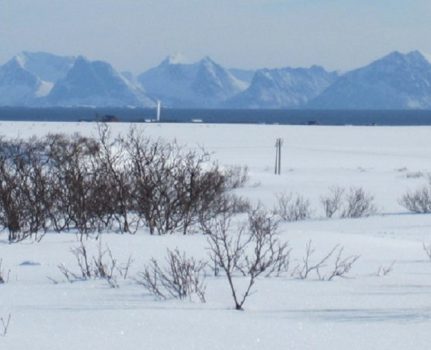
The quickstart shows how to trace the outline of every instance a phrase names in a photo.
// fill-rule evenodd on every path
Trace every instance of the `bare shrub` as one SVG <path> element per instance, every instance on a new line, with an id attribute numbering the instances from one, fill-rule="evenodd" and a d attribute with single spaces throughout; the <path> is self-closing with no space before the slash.
<path id="1" fill-rule="evenodd" d="M 203 210 L 199 211 L 199 223 L 201 231 L 205 232 L 211 224 L 214 219 L 221 215 L 227 215 L 242 214 L 247 213 L 252 209 L 252 205 L 249 200 L 243 197 L 238 196 L 234 194 L 227 193 L 219 196 L 214 200 Z"/>
<path id="2" fill-rule="evenodd" d="M 126 139 L 124 146 L 130 159 L 130 170 L 129 174 L 132 178 L 132 197 L 134 209 L 148 227 L 151 234 L 163 234 L 181 231 L 185 234 L 198 223 L 212 215 L 224 200 L 224 195 L 243 180 L 231 180 L 231 172 L 223 173 L 216 164 L 211 162 L 208 153 L 203 150 L 186 150 L 175 143 L 167 143 L 160 140 L 153 141 L 132 130 Z"/>
<path id="3" fill-rule="evenodd" d="M 120 232 L 125 233 L 135 232 L 137 230 L 139 221 L 136 220 L 136 216 L 132 214 L 132 197 L 131 192 L 133 187 L 131 181 L 129 172 L 130 168 L 130 164 L 125 149 L 125 141 L 121 138 L 112 138 L 109 127 L 105 124 L 98 124 L 98 130 L 99 134 L 98 139 L 99 147 L 100 151 L 96 154 L 97 174 L 99 178 L 95 180 L 97 185 L 103 184 L 101 190 L 108 194 L 105 198 L 101 198 L 104 204 L 100 213 L 100 219 L 105 218 L 105 226 L 111 226 L 111 221 L 115 221 Z"/>
<path id="4" fill-rule="evenodd" d="M 408 172 L 405 174 L 406 178 L 414 178 L 414 179 L 418 178 L 425 177 L 425 174 L 424 173 L 420 171 L 415 171 L 417 172 Z"/>
<path id="5" fill-rule="evenodd" d="M 277 236 L 277 222 L 273 217 L 259 208 L 250 212 L 248 216 L 248 222 L 238 226 L 234 231 L 231 226 L 232 218 L 232 213 L 223 213 L 212 221 L 211 225 L 207 226 L 206 233 L 208 235 L 209 253 L 211 260 L 220 271 L 224 273 L 230 287 L 236 310 L 242 310 L 245 302 L 249 296 L 256 281 L 259 276 L 265 274 L 279 273 L 281 269 L 288 265 L 289 253 L 286 243 L 281 243 Z M 242 292 L 236 282 L 236 274 L 239 273 L 246 278 L 246 285 Z"/>
<path id="6" fill-rule="evenodd" d="M 227 180 L 227 187 L 234 189 L 242 187 L 249 181 L 248 168 L 247 166 L 233 166 L 224 170 L 223 173 Z"/>
<path id="7" fill-rule="evenodd" d="M 375 214 L 377 210 L 374 204 L 374 197 L 366 192 L 361 188 L 351 188 L 346 194 L 345 201 L 345 205 L 341 217 L 346 218 L 356 218 L 368 216 Z"/>
<path id="8" fill-rule="evenodd" d="M 424 186 L 412 192 L 408 192 L 402 196 L 402 198 L 398 201 L 401 205 L 410 211 L 416 213 L 431 213 L 431 187 L 430 185 Z"/>
<path id="9" fill-rule="evenodd" d="M 344 247 L 339 247 L 335 260 L 332 266 L 327 275 L 318 277 L 320 280 L 324 280 L 331 281 L 336 277 L 345 278 L 346 276 L 351 270 L 355 262 L 359 259 L 358 255 L 343 257 Z"/>
<path id="10" fill-rule="evenodd" d="M 143 271 L 139 273 L 136 279 L 137 283 L 141 285 L 148 291 L 155 296 L 162 299 L 174 298 L 179 299 L 191 298 L 195 294 L 201 302 L 205 302 L 205 294 L 206 286 L 204 280 L 204 270 L 206 263 L 202 261 L 198 261 L 193 258 L 189 258 L 183 253 L 176 249 L 175 251 L 168 250 L 166 260 L 166 266 L 162 268 L 156 259 L 152 259 L 150 263 L 146 266 Z"/>
<path id="11" fill-rule="evenodd" d="M 334 247 L 331 251 L 319 259 L 313 262 L 310 260 L 313 258 L 316 251 L 312 244 L 311 240 L 306 243 L 305 255 L 303 258 L 302 264 L 298 264 L 294 269 L 292 275 L 300 279 L 307 279 L 312 272 L 316 272 L 317 275 L 320 276 L 320 269 L 326 266 L 326 263 L 334 253 L 338 246 Z"/>
<path id="12" fill-rule="evenodd" d="M 293 276 L 299 279 L 308 279 L 313 272 L 319 280 L 325 280 L 330 281 L 337 277 L 345 277 L 350 271 L 353 265 L 360 257 L 355 255 L 353 256 L 343 257 L 344 247 L 337 245 L 332 248 L 329 252 L 316 260 L 314 257 L 316 250 L 313 245 L 311 240 L 306 243 L 305 255 L 302 260 L 302 263 L 298 264 L 294 269 L 292 275 Z M 331 258 L 335 256 L 335 259 Z M 331 259 L 333 260 L 331 264 Z"/>
<path id="13" fill-rule="evenodd" d="M 10 271 L 11 270 L 6 271 L 6 273 L 4 269 L 3 268 L 3 259 L 0 259 L 0 285 L 3 284 L 7 283 L 9 279 Z"/>
<path id="14" fill-rule="evenodd" d="M 329 190 L 329 194 L 321 197 L 321 202 L 322 204 L 327 218 L 331 218 L 342 208 L 343 196 L 345 192 L 346 191 L 342 188 L 338 187 L 331 187 Z"/>
<path id="15" fill-rule="evenodd" d="M 276 195 L 277 199 L 276 206 L 273 211 L 277 215 L 284 221 L 297 221 L 304 220 L 308 219 L 311 215 L 310 204 L 309 200 L 306 199 L 300 195 L 292 194 L 282 193 Z"/>
<path id="16" fill-rule="evenodd" d="M 424 251 L 429 259 L 431 260 L 431 244 L 429 244 L 423 243 L 423 247 Z"/>
<path id="17" fill-rule="evenodd" d="M 31 139 L 28 141 L 8 141 L 0 140 L 0 225 L 8 229 L 9 235 L 9 242 L 15 242 L 20 241 L 30 236 L 35 235 L 40 231 L 46 231 L 48 224 L 48 219 L 52 201 L 50 188 L 48 188 L 49 181 L 46 175 L 46 157 L 44 157 L 45 143 L 39 140 Z"/>
<path id="18" fill-rule="evenodd" d="M 78 134 L 70 136 L 59 134 L 46 136 L 50 146 L 48 152 L 48 156 L 50 160 L 50 166 L 52 170 L 52 180 L 51 184 L 54 192 L 54 208 L 51 213 L 51 218 L 54 228 L 60 232 L 74 228 L 78 230 L 81 234 L 81 240 L 83 235 L 96 231 L 100 226 L 100 213 L 108 201 L 109 191 L 99 187 L 105 183 L 99 180 L 97 176 L 99 173 L 94 161 L 97 153 L 101 150 L 96 140 L 84 137 Z"/>
<path id="19" fill-rule="evenodd" d="M 223 197 L 226 201 L 230 202 L 230 206 L 232 213 L 237 214 L 245 213 L 249 212 L 252 208 L 252 205 L 249 200 L 243 197 L 236 195 L 230 194 L 228 194 Z"/>
<path id="20" fill-rule="evenodd" d="M 106 280 L 111 287 L 115 288 L 119 287 L 118 282 L 117 283 L 118 277 L 125 279 L 127 278 L 129 269 L 133 261 L 130 256 L 126 264 L 120 265 L 117 259 L 113 255 L 109 247 L 102 249 L 102 244 L 100 239 L 97 250 L 97 255 L 90 256 L 87 247 L 82 241 L 79 246 L 71 250 L 76 260 L 78 271 L 74 272 L 62 264 L 57 267 L 70 283 L 92 279 L 101 279 Z"/>
<path id="21" fill-rule="evenodd" d="M 7 314 L 9 315 L 6 317 L 0 317 L 0 336 L 4 337 L 7 335 L 9 328 L 11 320 L 11 314 Z"/>
<path id="22" fill-rule="evenodd" d="M 393 270 L 394 266 L 396 262 L 397 261 L 393 261 L 388 265 L 383 265 L 379 266 L 378 271 L 377 269 L 376 275 L 379 277 L 383 277 L 389 275 Z"/>
<path id="23" fill-rule="evenodd" d="M 244 185 L 248 178 L 247 168 L 235 167 L 224 170 L 211 160 L 208 153 L 201 149 L 189 150 L 176 143 L 150 139 L 132 128 L 126 136 L 112 137 L 106 124 L 100 124 L 98 138 L 90 138 L 77 134 L 70 136 L 59 134 L 50 134 L 43 138 L 19 139 L 7 141 L 0 138 L 0 226 L 8 230 L 10 243 L 53 230 L 60 232 L 75 230 L 80 234 L 81 241 L 88 234 L 110 230 L 133 233 L 142 225 L 147 226 L 151 234 L 164 234 L 178 232 L 187 233 L 197 231 L 201 223 L 215 216 L 229 204 L 235 212 L 246 210 L 249 205 L 245 199 L 233 195 L 232 190 Z"/>

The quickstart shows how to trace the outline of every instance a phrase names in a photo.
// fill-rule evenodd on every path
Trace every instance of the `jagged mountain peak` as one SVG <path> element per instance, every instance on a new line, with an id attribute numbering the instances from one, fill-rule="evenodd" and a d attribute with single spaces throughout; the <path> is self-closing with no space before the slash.
<path id="1" fill-rule="evenodd" d="M 313 66 L 309 68 L 293 68 L 289 67 L 273 69 L 266 68 L 256 71 L 254 76 L 248 89 L 234 97 L 226 103 L 226 107 L 241 108 L 251 108 L 255 109 L 264 108 L 268 109 L 291 108 L 300 108 L 310 100 L 316 97 L 337 79 L 337 74 L 329 72 L 318 66 Z"/>
<path id="2" fill-rule="evenodd" d="M 42 85 L 42 81 L 35 75 L 27 70 L 24 66 L 23 60 L 19 57 L 16 56 L 0 67 L 0 105 L 5 106 L 11 106 L 28 105 L 34 103 L 37 97 L 44 93 L 40 89 Z"/>
<path id="3" fill-rule="evenodd" d="M 323 93 L 310 103 L 310 107 L 316 108 L 345 109 L 405 109 L 418 108 L 422 109 L 431 107 L 431 65 L 419 51 L 413 51 L 406 54 L 395 51 L 365 66 L 346 73 L 334 84 Z"/>
<path id="4" fill-rule="evenodd" d="M 49 95 L 47 100 L 49 104 L 57 105 L 76 106 L 83 106 L 83 105 L 112 107 L 117 106 L 134 106 L 149 107 L 154 105 L 154 101 L 147 97 L 142 89 L 134 85 L 127 79 L 113 68 L 109 63 L 102 61 L 91 61 L 83 56 L 79 56 L 65 78 L 59 81 L 54 87 Z"/>
<path id="5" fill-rule="evenodd" d="M 214 60 L 209 56 L 205 56 L 198 62 L 205 65 L 209 65 L 216 64 Z"/>
<path id="6" fill-rule="evenodd" d="M 426 65 L 430 63 L 420 51 L 416 50 L 404 54 L 398 51 L 394 51 L 383 57 L 371 63 L 370 65 L 375 64 L 388 65 L 386 64 L 405 65 Z"/>
<path id="7" fill-rule="evenodd" d="M 120 77 L 120 73 L 117 72 L 109 63 L 99 60 L 91 61 L 84 56 L 78 56 L 74 64 L 71 69 L 68 73 L 68 75 L 72 75 L 71 73 L 75 74 L 79 73 L 80 75 L 85 73 L 94 76 L 102 73 L 118 77 Z"/>
<path id="8" fill-rule="evenodd" d="M 188 60 L 186 56 L 180 53 L 176 53 L 168 56 L 161 62 L 161 65 L 172 65 L 185 64 L 189 64 Z"/>
<path id="9" fill-rule="evenodd" d="M 209 57 L 205 57 L 194 63 L 171 63 L 179 61 L 167 58 L 158 66 L 149 70 L 138 77 L 138 79 L 145 90 L 148 94 L 156 99 L 163 101 L 164 105 L 172 107 L 202 107 L 213 108 L 218 106 L 224 100 L 231 97 L 245 88 L 245 83 L 236 78 L 226 69 L 217 63 Z"/>
<path id="10" fill-rule="evenodd" d="M 0 66 L 0 84 L 10 83 L 23 84 L 36 86 L 40 83 L 40 79 L 36 75 L 29 71 L 24 67 L 24 62 L 22 58 L 15 56 L 7 62 L 2 66 Z"/>
<path id="11" fill-rule="evenodd" d="M 14 58 L 19 61 L 24 68 L 44 81 L 54 83 L 65 76 L 72 66 L 76 58 L 73 56 L 61 56 L 43 52 L 37 52 L 23 51 L 15 56 Z"/>
<path id="12" fill-rule="evenodd" d="M 14 70 L 12 69 L 19 70 L 25 70 L 25 62 L 24 58 L 18 55 L 7 61 L 3 66 L 2 65 L 3 70 Z"/>

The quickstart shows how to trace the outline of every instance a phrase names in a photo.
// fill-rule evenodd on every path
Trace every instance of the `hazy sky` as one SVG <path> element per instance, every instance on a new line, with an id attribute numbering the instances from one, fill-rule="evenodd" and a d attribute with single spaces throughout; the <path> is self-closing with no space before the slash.
<path id="1" fill-rule="evenodd" d="M 207 54 L 225 66 L 252 68 L 292 66 L 308 66 L 315 63 L 323 65 L 327 68 L 344 70 L 364 64 L 393 50 L 407 51 L 417 49 L 431 55 L 431 0 L 0 0 L 0 64 L 22 50 L 45 51 L 61 54 L 82 54 L 92 59 L 108 60 L 121 70 L 128 69 L 138 73 L 159 63 L 163 58 L 171 53 L 181 52 L 193 61 Z"/>

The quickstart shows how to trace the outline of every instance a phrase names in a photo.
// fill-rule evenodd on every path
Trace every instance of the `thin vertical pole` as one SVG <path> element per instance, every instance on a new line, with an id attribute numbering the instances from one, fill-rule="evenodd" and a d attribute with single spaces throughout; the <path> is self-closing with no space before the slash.
<path id="1" fill-rule="evenodd" d="M 279 139 L 279 143 L 278 160 L 278 173 L 280 176 L 281 172 L 281 155 L 282 141 L 283 140 Z"/>
<path id="2" fill-rule="evenodd" d="M 275 171 L 273 172 L 277 175 L 280 175 L 281 173 L 281 152 L 283 141 L 281 138 L 277 138 L 275 146 L 276 150 L 275 165 Z"/>

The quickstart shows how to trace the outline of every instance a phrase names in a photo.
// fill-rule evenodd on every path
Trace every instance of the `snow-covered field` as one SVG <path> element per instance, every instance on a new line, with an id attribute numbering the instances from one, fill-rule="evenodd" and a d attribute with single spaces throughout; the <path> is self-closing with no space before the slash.
<path id="1" fill-rule="evenodd" d="M 431 127 L 353 127 L 168 124 L 141 124 L 148 136 L 176 139 L 190 147 L 204 146 L 223 165 L 248 165 L 251 179 L 240 193 L 271 208 L 275 201 L 275 194 L 283 191 L 300 193 L 311 200 L 314 219 L 280 226 L 280 237 L 290 243 L 293 263 L 303 257 L 306 242 L 311 239 L 317 250 L 317 257 L 322 256 L 337 244 L 344 246 L 346 254 L 361 255 L 348 278 L 330 281 L 300 280 L 287 276 L 279 278 L 263 278 L 258 281 L 254 293 L 247 301 L 244 312 L 234 311 L 227 283 L 223 278 L 207 277 L 207 303 L 184 301 L 157 301 L 132 280 L 120 281 L 120 288 L 112 289 L 103 281 L 78 282 L 71 284 L 65 281 L 57 267 L 61 262 L 73 268 L 75 260 L 69 250 L 78 245 L 74 234 L 47 234 L 41 243 L 26 242 L 10 245 L 6 243 L 6 233 L 0 234 L 0 256 L 3 260 L 3 269 L 10 270 L 9 282 L 0 286 L 0 317 L 12 316 L 7 337 L 0 337 L 0 350 L 41 349 L 45 350 L 172 349 L 223 349 L 299 349 L 361 349 L 431 349 L 431 265 L 422 248 L 422 242 L 431 242 L 431 215 L 413 215 L 397 203 L 400 196 L 408 190 L 426 183 L 426 174 L 431 171 Z M 115 256 L 124 262 L 131 255 L 135 261 L 129 274 L 133 277 L 151 257 L 163 258 L 166 248 L 178 248 L 198 257 L 205 257 L 207 244 L 203 236 L 150 236 L 145 230 L 132 235 L 103 234 L 102 242 L 111 248 Z M 319 199 L 334 184 L 345 187 L 360 186 L 374 195 L 379 215 L 358 219 L 325 219 Z M 87 135 L 96 135 L 95 124 L 26 123 L 0 122 L 0 135 L 25 137 L 53 132 L 80 132 Z M 281 176 L 274 175 L 275 141 L 279 137 L 284 139 Z M 393 271 L 386 276 L 377 276 L 378 267 L 391 265 L 394 260 Z M 127 132 L 129 124 L 112 124 L 113 133 Z"/>

